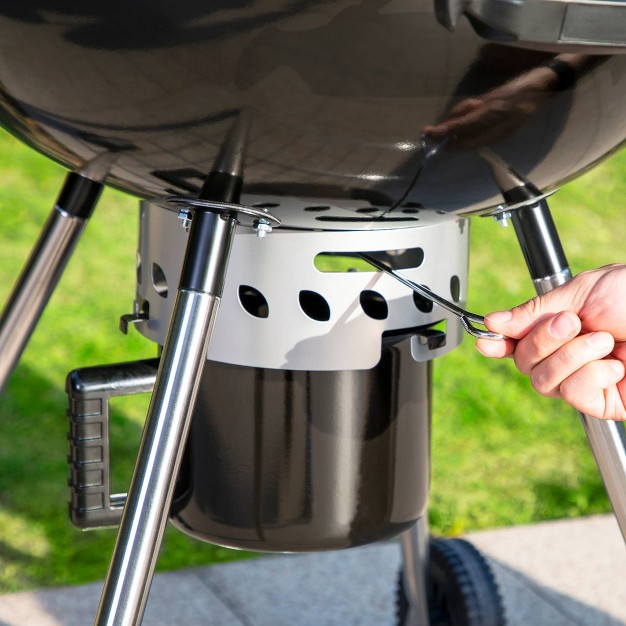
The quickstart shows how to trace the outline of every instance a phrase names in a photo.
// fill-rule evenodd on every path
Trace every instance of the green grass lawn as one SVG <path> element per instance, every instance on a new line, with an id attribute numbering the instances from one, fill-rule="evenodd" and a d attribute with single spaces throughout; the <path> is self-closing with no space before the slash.
<path id="1" fill-rule="evenodd" d="M 136 200 L 107 189 L 52 300 L 0 402 L 0 592 L 93 580 L 104 576 L 113 545 L 114 530 L 79 532 L 67 522 L 67 453 L 64 382 L 67 372 L 74 368 L 154 356 L 156 348 L 134 331 L 125 337 L 117 329 L 119 316 L 132 310 L 138 213 Z M 478 355 L 468 337 L 460 348 L 436 363 L 433 440 L 433 484 L 430 513 L 433 531 L 444 534 L 606 511 L 610 509 L 576 414 L 560 402 L 539 398 L 508 362 L 489 361 Z M 0 138 L 0 302 L 4 302 L 59 190 L 64 174 L 63 170 L 4 134 Z M 573 271 L 624 259 L 621 209 L 626 203 L 626 152 L 559 192 L 551 203 Z M 475 218 L 473 222 L 469 310 L 482 313 L 513 305 L 534 295 L 512 229 L 501 229 L 491 219 Z M 125 490 L 132 468 L 147 404 L 145 397 L 117 401 L 112 419 L 112 444 L 115 487 Z M 160 570 L 238 558 L 245 554 L 196 542 L 170 528 L 159 559 Z"/>

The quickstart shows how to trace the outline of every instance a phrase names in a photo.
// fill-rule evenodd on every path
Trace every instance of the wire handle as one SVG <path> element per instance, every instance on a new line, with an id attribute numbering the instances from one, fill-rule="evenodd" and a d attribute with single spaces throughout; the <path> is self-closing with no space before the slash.
<path id="1" fill-rule="evenodd" d="M 472 322 L 485 326 L 484 317 L 467 311 L 436 294 L 426 287 L 413 282 L 395 270 L 368 253 L 358 252 L 356 255 L 377 269 L 391 276 L 423 297 L 437 304 L 458 317 L 463 328 L 472 336 L 476 338 L 493 339 L 505 339 L 504 335 L 481 329 L 475 327 Z"/>

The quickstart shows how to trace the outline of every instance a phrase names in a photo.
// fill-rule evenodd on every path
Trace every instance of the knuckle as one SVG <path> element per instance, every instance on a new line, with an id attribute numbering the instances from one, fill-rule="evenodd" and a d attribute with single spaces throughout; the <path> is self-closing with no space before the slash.
<path id="1" fill-rule="evenodd" d="M 530 375 L 531 371 L 538 363 L 544 359 L 546 355 L 545 350 L 545 341 L 541 338 L 540 333 L 534 332 L 530 332 L 518 345 L 513 355 L 515 364 L 522 374 Z"/>
<path id="2" fill-rule="evenodd" d="M 559 363 L 561 367 L 572 367 L 574 363 L 578 360 L 575 348 L 574 342 L 568 342 L 563 345 L 556 353 Z"/>
<path id="3" fill-rule="evenodd" d="M 515 350 L 513 354 L 513 360 L 516 367 L 521 373 L 526 375 L 530 375 L 531 371 L 530 366 L 526 362 L 523 356 L 519 350 Z"/>
<path id="4" fill-rule="evenodd" d="M 540 368 L 534 368 L 530 373 L 529 377 L 532 387 L 540 394 L 546 396 L 551 395 L 554 386 L 550 380 Z"/>
<path id="5" fill-rule="evenodd" d="M 523 309 L 525 313 L 534 319 L 540 315 L 542 311 L 542 302 L 540 296 L 535 296 L 517 308 Z"/>
<path id="6" fill-rule="evenodd" d="M 539 331 L 533 332 L 529 335 L 530 345 L 533 354 L 538 358 L 543 358 L 547 353 L 546 349 L 548 345 L 546 339 L 545 332 L 540 332 Z"/>
<path id="7" fill-rule="evenodd" d="M 570 404 L 575 404 L 578 398 L 577 397 L 576 390 L 577 386 L 569 379 L 565 379 L 559 386 L 559 390 L 560 394 L 564 401 Z"/>

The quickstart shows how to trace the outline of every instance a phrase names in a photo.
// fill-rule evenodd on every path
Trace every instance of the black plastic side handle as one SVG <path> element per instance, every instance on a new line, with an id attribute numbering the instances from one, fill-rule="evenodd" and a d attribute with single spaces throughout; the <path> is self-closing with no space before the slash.
<path id="1" fill-rule="evenodd" d="M 70 470 L 69 484 L 71 492 L 69 509 L 71 522 L 79 528 L 86 529 L 119 525 L 127 494 L 111 494 L 110 482 L 109 427 L 109 400 L 113 397 L 151 392 L 155 383 L 159 359 L 141 361 L 79 369 L 71 372 L 66 379 L 66 390 L 69 401 L 68 415 L 70 420 L 69 442 L 70 452 L 68 459 Z"/>

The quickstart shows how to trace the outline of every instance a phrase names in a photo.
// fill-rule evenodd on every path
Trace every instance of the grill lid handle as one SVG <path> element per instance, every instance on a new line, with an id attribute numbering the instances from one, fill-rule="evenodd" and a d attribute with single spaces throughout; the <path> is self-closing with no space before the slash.
<path id="1" fill-rule="evenodd" d="M 479 35 L 489 40 L 553 52 L 571 51 L 589 54 L 626 53 L 626 0 L 434 0 L 437 19 L 447 29 L 453 31 L 461 15 L 465 14 Z"/>

